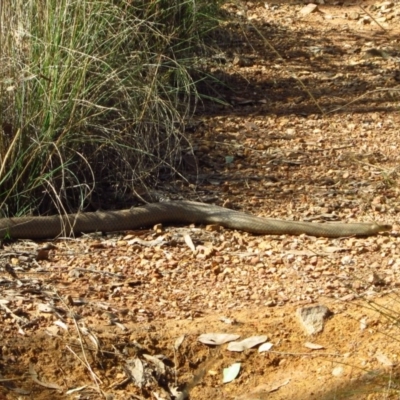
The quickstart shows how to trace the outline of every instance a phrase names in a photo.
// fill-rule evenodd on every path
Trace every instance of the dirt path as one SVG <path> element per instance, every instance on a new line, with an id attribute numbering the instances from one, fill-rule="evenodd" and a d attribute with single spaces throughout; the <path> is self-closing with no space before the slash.
<path id="1" fill-rule="evenodd" d="M 4 246 L 1 281 L 0 318 L 2 330 L 0 400 L 21 398 L 138 399 L 172 399 L 175 388 L 193 385 L 189 399 L 364 399 L 398 398 L 396 371 L 400 349 L 396 321 L 386 317 L 397 317 L 400 267 L 398 228 L 399 122 L 400 49 L 398 43 L 400 7 L 389 1 L 364 3 L 365 8 L 340 2 L 327 1 L 310 14 L 302 13 L 304 2 L 241 2 L 242 9 L 230 4 L 226 9 L 236 20 L 222 29 L 225 51 L 218 57 L 224 69 L 216 64 L 214 72 L 236 90 L 217 93 L 227 104 L 197 116 L 197 129 L 192 133 L 200 168 L 197 187 L 178 180 L 172 187 L 186 198 L 207 201 L 275 218 L 310 220 L 376 221 L 393 224 L 393 233 L 365 239 L 346 238 L 333 240 L 304 237 L 262 237 L 210 227 L 176 227 L 58 241 L 39 251 L 39 261 L 28 258 L 45 244 L 25 242 Z M 213 332 L 238 334 L 243 338 L 264 334 L 273 346 L 269 352 L 258 353 L 257 348 L 240 353 L 228 351 L 226 345 L 211 347 L 199 342 L 198 335 Z M 317 304 L 326 305 L 332 313 L 321 334 L 307 336 L 295 313 L 298 308 Z M 231 383 L 222 383 L 223 369 L 240 362 L 240 374 Z M 281 60 L 260 37 L 260 33 L 280 52 Z M 184 159 L 190 175 L 191 158 Z"/>

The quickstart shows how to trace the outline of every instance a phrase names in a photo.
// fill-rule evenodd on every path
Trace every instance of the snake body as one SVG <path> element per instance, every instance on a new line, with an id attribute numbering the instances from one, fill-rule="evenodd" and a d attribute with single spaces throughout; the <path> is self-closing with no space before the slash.
<path id="1" fill-rule="evenodd" d="M 337 222 L 323 223 L 302 222 L 263 218 L 217 206 L 189 201 L 173 201 L 169 202 L 154 203 L 125 210 L 115 211 L 88 212 L 58 216 L 42 216 L 7 218 L 0 219 L 0 238 L 9 237 L 16 239 L 43 239 L 74 235 L 99 231 L 103 232 L 122 231 L 143 228 L 159 223 L 184 223 L 217 224 L 227 228 L 240 230 L 257 234 L 280 235 L 284 234 L 295 235 L 306 234 L 311 236 L 330 237 L 330 238 L 352 236 L 371 236 L 391 229 L 391 225 L 381 225 L 374 223 L 341 223 Z"/>

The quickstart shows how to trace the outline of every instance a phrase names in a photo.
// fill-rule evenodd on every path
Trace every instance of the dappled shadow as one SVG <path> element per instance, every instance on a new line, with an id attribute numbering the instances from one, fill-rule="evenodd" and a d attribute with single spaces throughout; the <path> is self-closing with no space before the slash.
<path id="1" fill-rule="evenodd" d="M 400 75 L 393 60 L 400 56 L 400 51 L 385 47 L 388 43 L 392 43 L 398 36 L 397 32 L 390 33 L 377 30 L 360 32 L 340 25 L 332 25 L 322 31 L 320 27 L 316 28 L 311 23 L 304 28 L 283 26 L 276 22 L 263 18 L 259 21 L 252 20 L 250 24 L 239 19 L 236 24 L 232 22 L 215 34 L 214 41 L 222 51 L 219 55 L 215 56 L 212 75 L 221 83 L 210 86 L 200 85 L 200 91 L 227 103 L 230 107 L 218 107 L 205 101 L 201 112 L 215 114 L 224 113 L 244 114 L 248 113 L 264 115 L 272 114 L 281 115 L 295 114 L 306 115 L 332 112 L 337 113 L 349 112 L 358 113 L 394 111 L 398 109 Z M 384 46 L 385 54 L 369 54 L 366 49 Z M 277 53 L 270 48 L 269 43 L 273 46 Z"/>
<path id="2" fill-rule="evenodd" d="M 380 31 L 376 26 L 368 32 L 351 20 L 347 26 L 327 23 L 323 29 L 315 20 L 284 25 L 287 18 L 286 12 L 274 20 L 262 17 L 261 9 L 261 17 L 252 19 L 250 23 L 237 16 L 213 34 L 213 42 L 219 50 L 211 59 L 209 71 L 218 82 L 208 86 L 202 81 L 199 90 L 218 101 L 205 100 L 198 109 L 197 118 L 205 123 L 192 134 L 201 143 L 195 148 L 200 174 L 190 173 L 185 176 L 204 191 L 199 200 L 222 203 L 234 199 L 230 207 L 251 211 L 253 206 L 241 203 L 243 194 L 263 199 L 263 204 L 268 216 L 288 216 L 287 210 L 274 214 L 284 204 L 303 204 L 300 218 L 307 218 L 305 209 L 315 206 L 335 212 L 338 219 L 357 210 L 374 210 L 370 203 L 372 196 L 387 196 L 391 191 L 392 162 L 397 156 L 391 150 L 396 142 L 399 92 L 396 60 L 400 52 L 388 45 L 398 37 L 397 33 Z M 368 49 L 384 49 L 384 57 L 369 54 Z M 193 193 L 185 193 L 186 198 L 193 198 Z M 269 47 L 269 42 L 277 52 Z M 366 173 L 367 168 L 374 172 Z"/>
<path id="3" fill-rule="evenodd" d="M 353 400 L 379 398 L 398 398 L 399 392 L 399 380 L 398 371 L 392 370 L 372 370 L 367 372 L 360 378 L 347 383 L 338 385 L 337 387 L 326 392 L 319 397 L 320 400 Z"/>

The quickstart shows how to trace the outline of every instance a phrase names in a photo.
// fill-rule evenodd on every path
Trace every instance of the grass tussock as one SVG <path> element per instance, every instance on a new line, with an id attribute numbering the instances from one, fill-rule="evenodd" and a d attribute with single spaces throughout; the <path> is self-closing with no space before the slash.
<path id="1" fill-rule="evenodd" d="M 193 111 L 198 97 L 190 72 L 196 65 L 196 56 L 201 48 L 204 35 L 216 26 L 215 13 L 218 8 L 218 1 L 196 0 L 18 0 L 0 3 L 0 207 L 3 215 L 10 215 L 54 211 L 74 211 L 87 208 L 92 203 L 104 207 L 134 193 L 137 188 L 156 181 L 160 173 L 175 173 L 179 167 L 182 152 L 191 148 L 184 134 L 184 123 Z"/>

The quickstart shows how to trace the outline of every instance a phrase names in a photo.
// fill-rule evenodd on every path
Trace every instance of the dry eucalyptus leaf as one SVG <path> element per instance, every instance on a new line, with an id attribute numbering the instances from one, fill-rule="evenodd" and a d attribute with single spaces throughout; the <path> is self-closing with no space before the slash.
<path id="1" fill-rule="evenodd" d="M 171 393 L 175 398 L 176 399 L 178 399 L 182 394 L 183 393 L 178 390 L 178 387 L 172 386 L 170 386 L 168 387 Z"/>
<path id="2" fill-rule="evenodd" d="M 365 317 L 361 319 L 360 322 L 360 330 L 365 330 L 367 328 L 368 324 L 367 320 L 368 321 L 369 320 Z"/>
<path id="3" fill-rule="evenodd" d="M 195 252 L 196 250 L 196 248 L 189 234 L 185 234 L 184 236 L 184 240 L 185 242 L 192 251 Z"/>
<path id="4" fill-rule="evenodd" d="M 312 13 L 318 10 L 318 6 L 316 4 L 310 3 L 304 7 L 300 10 L 300 14 L 305 15 L 311 14 Z"/>
<path id="5" fill-rule="evenodd" d="M 325 347 L 321 345 L 309 342 L 305 342 L 304 345 L 307 348 L 314 350 L 324 349 Z"/>
<path id="6" fill-rule="evenodd" d="M 54 383 L 43 382 L 38 379 L 38 376 L 32 364 L 30 364 L 29 368 L 29 372 L 30 376 L 33 381 L 41 386 L 51 389 L 61 391 L 63 390 L 62 387 Z"/>
<path id="7" fill-rule="evenodd" d="M 155 365 L 159 373 L 164 374 L 165 374 L 166 370 L 165 364 L 159 359 L 158 358 L 151 355 L 145 354 L 143 354 L 143 357 L 150 362 Z"/>
<path id="8" fill-rule="evenodd" d="M 273 344 L 269 342 L 265 342 L 267 343 L 264 343 L 259 347 L 258 351 L 261 352 L 265 352 L 270 350 L 273 346 Z"/>
<path id="9" fill-rule="evenodd" d="M 261 343 L 265 342 L 269 338 L 267 336 L 263 335 L 261 336 L 255 336 L 247 338 L 239 342 L 232 342 L 228 344 L 227 349 L 230 351 L 242 352 L 243 351 L 251 348 L 256 346 Z"/>
<path id="10" fill-rule="evenodd" d="M 240 371 L 241 367 L 241 363 L 235 363 L 230 366 L 226 368 L 224 368 L 223 373 L 223 383 L 228 383 L 234 380 L 238 375 Z"/>
<path id="11" fill-rule="evenodd" d="M 231 341 L 236 340 L 241 336 L 239 335 L 234 334 L 218 333 L 206 333 L 208 334 L 203 334 L 198 337 L 198 339 L 201 343 L 211 345 L 221 345 Z"/>
<path id="12" fill-rule="evenodd" d="M 185 338 L 185 335 L 182 335 L 176 339 L 174 345 L 174 349 L 177 350 L 178 350 L 181 345 L 183 342 Z"/>
<path id="13" fill-rule="evenodd" d="M 85 386 L 82 386 L 70 389 L 67 392 L 66 390 L 66 395 L 69 395 L 79 391 L 85 390 L 84 389 L 89 386 L 87 385 L 83 385 Z"/>
<path id="14" fill-rule="evenodd" d="M 233 325 L 237 323 L 236 319 L 232 318 L 224 317 L 224 316 L 220 318 L 220 321 L 225 323 L 228 324 Z"/>
<path id="15" fill-rule="evenodd" d="M 172 398 L 166 393 L 159 394 L 158 392 L 157 392 L 152 392 L 152 393 L 156 400 L 169 400 Z"/>
<path id="16" fill-rule="evenodd" d="M 273 392 L 286 385 L 290 382 L 290 379 L 285 379 L 285 380 L 272 383 L 273 384 L 269 385 L 269 392 Z"/>
<path id="17" fill-rule="evenodd" d="M 142 361 L 138 358 L 136 358 L 127 361 L 124 367 L 125 370 L 133 380 L 135 385 L 141 388 L 144 382 L 144 369 Z"/>
<path id="18" fill-rule="evenodd" d="M 58 336 L 59 330 L 59 328 L 58 327 L 53 325 L 54 326 L 47 327 L 45 331 L 46 331 L 46 333 L 50 336 Z"/>

